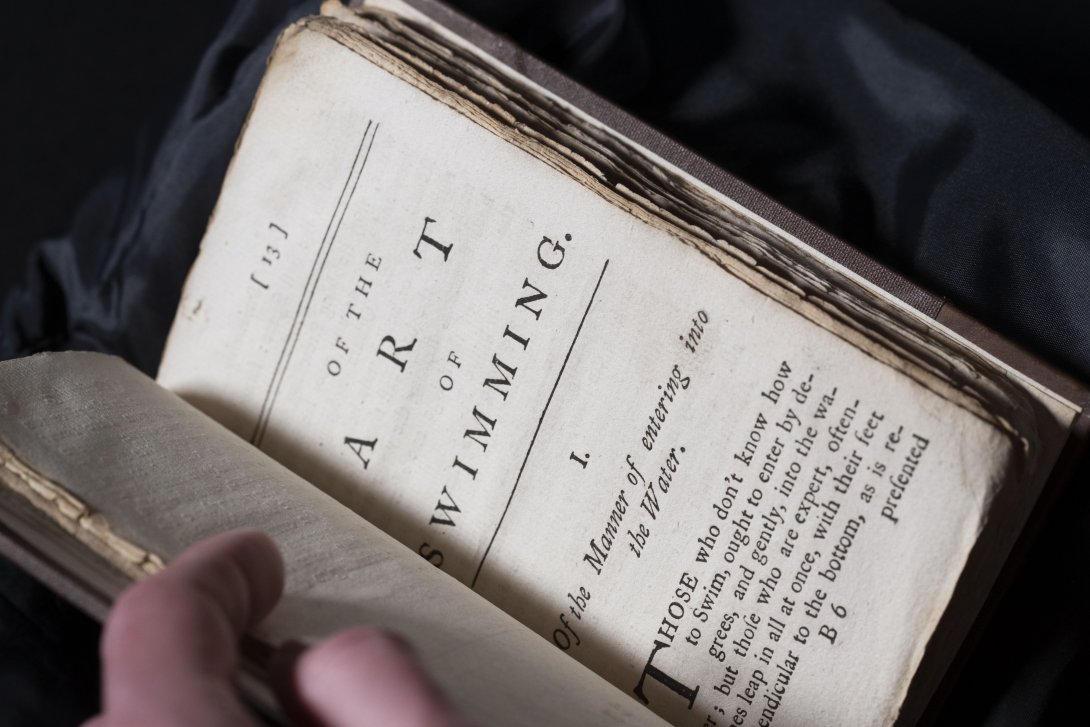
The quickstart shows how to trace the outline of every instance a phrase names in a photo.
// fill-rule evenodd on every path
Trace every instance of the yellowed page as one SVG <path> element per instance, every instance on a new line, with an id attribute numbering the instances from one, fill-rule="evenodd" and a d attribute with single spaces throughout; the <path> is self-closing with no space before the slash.
<path id="1" fill-rule="evenodd" d="M 744 282 L 660 226 L 653 226 L 317 32 L 300 30 L 284 40 L 267 76 L 179 309 L 159 381 L 401 541 L 427 561 L 475 590 L 675 724 L 855 725 L 892 722 L 932 628 L 945 607 L 1003 472 L 1030 455 L 1016 439 Z"/>
<path id="2" fill-rule="evenodd" d="M 69 494 L 56 511 L 78 523 L 80 529 L 110 530 L 139 548 L 122 547 L 122 558 L 141 548 L 168 559 L 203 537 L 241 526 L 257 527 L 272 536 L 284 554 L 287 572 L 286 594 L 258 634 L 275 643 L 289 637 L 313 641 L 334 631 L 363 623 L 383 624 L 407 638 L 448 694 L 475 723 L 486 725 L 654 725 L 662 722 L 591 673 L 557 653 L 508 616 L 437 571 L 347 510 L 119 360 L 95 354 L 51 354 L 0 364 L 0 443 L 19 459 L 0 461 L 3 475 L 32 472 Z M 78 501 L 84 506 L 76 511 L 66 506 Z"/>

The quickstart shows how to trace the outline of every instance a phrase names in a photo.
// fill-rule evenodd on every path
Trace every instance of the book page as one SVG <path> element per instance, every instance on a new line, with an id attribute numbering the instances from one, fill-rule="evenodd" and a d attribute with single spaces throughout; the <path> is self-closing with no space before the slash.
<path id="1" fill-rule="evenodd" d="M 892 723 L 935 622 L 943 612 L 1003 475 L 1033 456 L 1032 445 L 903 373 L 884 356 L 857 346 L 734 274 L 666 228 L 648 222 L 318 32 L 302 29 L 285 37 L 269 70 L 179 309 L 159 381 L 405 544 L 426 562 L 461 581 L 533 629 L 554 648 L 588 665 L 633 698 L 678 725 L 842 725 Z"/>
<path id="2" fill-rule="evenodd" d="M 70 532 L 93 532 L 133 569 L 161 563 L 202 538 L 239 527 L 257 527 L 274 538 L 284 556 L 286 577 L 284 597 L 256 634 L 273 646 L 288 638 L 311 642 L 357 624 L 379 624 L 405 637 L 448 696 L 475 725 L 662 725 L 661 721 L 582 667 L 558 653 L 502 612 L 440 573 L 358 517 L 119 360 L 97 354 L 48 354 L 0 364 L 0 491 L 11 486 L 67 525 Z"/>

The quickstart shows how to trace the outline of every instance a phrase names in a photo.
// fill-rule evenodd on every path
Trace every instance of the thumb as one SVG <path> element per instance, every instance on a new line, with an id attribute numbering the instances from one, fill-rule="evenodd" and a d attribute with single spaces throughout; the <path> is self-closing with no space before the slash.
<path id="1" fill-rule="evenodd" d="M 239 639 L 244 631 L 268 613 L 279 598 L 283 583 L 283 568 L 279 553 L 270 539 L 254 531 L 240 531 L 214 537 L 186 550 L 162 572 L 125 591 L 111 612 L 102 639 L 104 724 L 211 725 L 252 724 L 236 696 L 234 686 Z"/>

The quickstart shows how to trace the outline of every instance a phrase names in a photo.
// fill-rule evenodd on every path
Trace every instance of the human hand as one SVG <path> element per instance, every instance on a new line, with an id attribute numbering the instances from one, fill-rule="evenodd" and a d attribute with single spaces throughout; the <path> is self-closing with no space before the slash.
<path id="1" fill-rule="evenodd" d="M 270 613 L 283 591 L 283 564 L 278 549 L 268 537 L 256 531 L 236 531 L 211 538 L 187 549 L 162 572 L 131 587 L 116 602 L 105 625 L 101 646 L 103 670 L 102 713 L 84 727 L 175 725 L 252 725 L 256 724 L 239 700 L 234 682 L 238 667 L 238 644 L 243 633 Z M 335 635 L 297 655 L 282 671 L 278 696 L 295 723 L 332 727 L 457 727 L 465 724 L 400 639 L 375 627 L 361 627 Z"/>

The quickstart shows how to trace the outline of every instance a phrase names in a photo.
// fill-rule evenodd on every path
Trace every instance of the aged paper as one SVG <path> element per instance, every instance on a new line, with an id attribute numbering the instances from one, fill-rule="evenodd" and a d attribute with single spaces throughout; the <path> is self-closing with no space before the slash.
<path id="1" fill-rule="evenodd" d="M 243 526 L 259 528 L 273 537 L 284 555 L 288 582 L 281 603 L 260 628 L 259 635 L 275 645 L 288 637 L 311 642 L 338 630 L 364 623 L 380 624 L 404 635 L 453 701 L 475 722 L 484 725 L 658 725 L 661 721 L 591 673 L 557 653 L 508 616 L 437 571 L 344 508 L 119 360 L 96 354 L 49 354 L 2 364 L 0 372 L 0 442 L 25 467 L 83 504 L 82 520 L 91 514 L 101 530 L 107 522 L 113 533 L 169 560 L 190 544 L 216 533 Z M 9 472 L 10 458 L 0 464 L 0 470 Z"/>
<path id="2" fill-rule="evenodd" d="M 1018 452 L 1007 435 L 731 275 L 660 227 L 648 225 L 483 128 L 318 33 L 303 30 L 284 40 L 270 69 L 185 293 L 159 377 L 160 382 L 402 542 L 429 563 L 466 584 L 675 724 L 870 725 L 892 721 L 931 630 L 945 606 L 980 527 L 987 502 Z"/>

